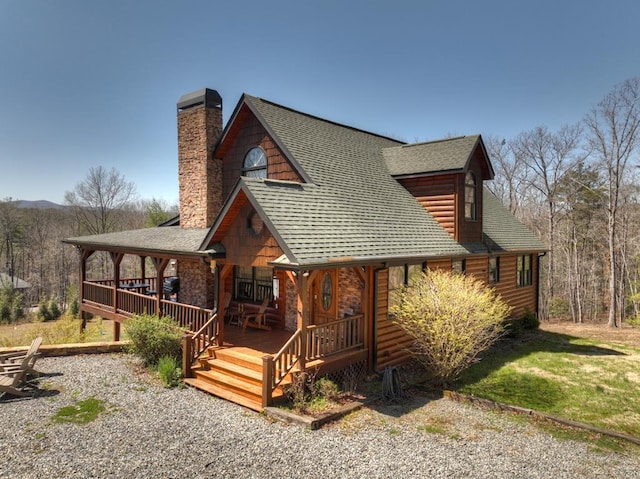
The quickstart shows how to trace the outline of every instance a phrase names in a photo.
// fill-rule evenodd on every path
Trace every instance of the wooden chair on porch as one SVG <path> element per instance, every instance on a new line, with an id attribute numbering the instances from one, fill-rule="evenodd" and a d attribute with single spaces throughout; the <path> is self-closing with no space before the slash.
<path id="1" fill-rule="evenodd" d="M 242 325 L 241 317 L 243 312 L 238 308 L 230 308 L 231 304 L 232 296 L 230 292 L 226 292 L 224 298 L 224 318 L 228 325 L 235 325 L 239 327 Z"/>
<path id="2" fill-rule="evenodd" d="M 269 298 L 265 297 L 257 312 L 253 313 L 245 313 L 243 316 L 243 331 L 245 331 L 247 327 L 251 327 L 266 330 L 272 329 L 266 324 L 266 309 L 269 302 Z"/>

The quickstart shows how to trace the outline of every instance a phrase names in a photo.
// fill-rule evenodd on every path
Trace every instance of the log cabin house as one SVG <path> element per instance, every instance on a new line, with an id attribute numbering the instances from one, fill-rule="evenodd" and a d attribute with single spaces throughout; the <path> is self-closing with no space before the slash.
<path id="1" fill-rule="evenodd" d="M 513 308 L 514 317 L 537 310 L 539 259 L 546 247 L 483 186 L 495 175 L 480 135 L 409 144 L 313 116 L 245 93 L 223 129 L 221 98 L 215 90 L 205 89 L 181 97 L 177 105 L 180 216 L 161 227 L 66 239 L 80 251 L 81 311 L 114 320 L 115 336 L 119 338 L 120 324 L 133 314 L 145 312 L 172 316 L 186 329 L 183 366 L 188 384 L 259 411 L 282 395 L 282 386 L 293 372 L 312 368 L 322 374 L 363 374 L 399 364 L 407 359 L 410 340 L 388 315 L 390 291 L 407 282 L 414 271 L 432 268 L 461 271 L 487 281 Z M 113 265 L 111 278 L 87 278 L 87 261 L 95 251 L 108 252 Z M 136 275 L 124 278 L 121 272 L 122 259 L 129 256 L 140 259 Z M 165 292 L 168 275 L 175 278 Z"/>

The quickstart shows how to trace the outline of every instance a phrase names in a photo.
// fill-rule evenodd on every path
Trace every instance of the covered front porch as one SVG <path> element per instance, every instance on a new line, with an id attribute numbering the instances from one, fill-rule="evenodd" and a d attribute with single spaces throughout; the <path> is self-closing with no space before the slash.
<path id="1" fill-rule="evenodd" d="M 229 304 L 225 315 L 224 307 L 208 309 L 180 302 L 174 297 L 167 297 L 162 291 L 162 282 L 150 277 L 126 277 L 115 283 L 113 279 L 83 281 L 81 308 L 83 315 L 88 312 L 114 321 L 114 338 L 119 339 L 121 324 L 136 314 L 158 314 L 172 317 L 185 331 L 183 339 L 183 368 L 186 383 L 215 395 L 259 411 L 283 398 L 283 386 L 290 383 L 292 373 L 308 370 L 324 375 L 357 364 L 362 371 L 366 370 L 369 351 L 365 343 L 365 314 L 355 314 L 336 320 L 313 324 L 290 331 L 276 327 L 270 328 L 245 327 L 242 315 L 230 325 L 232 319 L 239 309 L 249 316 L 259 308 L 256 304 L 234 301 Z M 270 307 L 272 315 L 277 315 L 277 309 Z M 278 321 L 273 321 L 274 326 L 280 325 Z"/>
<path id="2" fill-rule="evenodd" d="M 183 348 L 183 369 L 187 383 L 256 410 L 260 410 L 282 397 L 282 388 L 295 372 L 311 370 L 324 374 L 357 365 L 359 371 L 366 372 L 372 365 L 372 328 L 373 268 L 355 265 L 311 270 L 290 270 L 264 262 L 259 266 L 243 266 L 244 261 L 230 262 L 228 257 L 212 249 L 200 250 L 203 232 L 166 228 L 152 234 L 144 230 L 67 240 L 78 249 L 80 261 L 79 273 L 80 309 L 84 324 L 89 313 L 114 320 L 114 339 L 119 340 L 121 325 L 134 315 L 143 314 L 170 316 L 184 329 Z M 190 243 L 192 247 L 179 249 L 169 245 Z M 165 290 L 167 279 L 176 289 Z"/>

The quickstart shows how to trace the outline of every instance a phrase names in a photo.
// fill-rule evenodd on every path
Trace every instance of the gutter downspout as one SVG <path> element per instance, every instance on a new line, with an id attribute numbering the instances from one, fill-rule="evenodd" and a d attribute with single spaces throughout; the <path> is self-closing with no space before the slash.
<path id="1" fill-rule="evenodd" d="M 385 266 L 373 268 L 373 291 L 371 296 L 372 298 L 372 342 L 371 346 L 372 352 L 372 363 L 369 370 L 377 372 L 377 333 L 378 311 L 377 305 L 378 295 L 378 273 L 382 270 L 386 269 Z"/>

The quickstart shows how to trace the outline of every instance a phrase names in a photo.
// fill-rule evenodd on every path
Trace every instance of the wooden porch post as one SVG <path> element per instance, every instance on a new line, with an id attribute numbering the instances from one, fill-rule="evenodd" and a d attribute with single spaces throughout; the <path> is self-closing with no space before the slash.
<path id="1" fill-rule="evenodd" d="M 141 278 L 141 283 L 144 283 L 146 279 L 146 256 L 140 256 L 140 260 Z"/>
<path id="2" fill-rule="evenodd" d="M 224 323 L 225 313 L 225 302 L 224 298 L 225 294 L 225 281 L 228 276 L 233 270 L 233 265 L 229 264 L 218 265 L 218 272 L 219 276 L 218 281 L 218 329 L 218 345 L 220 346 L 224 345 L 225 321 Z"/>
<path id="3" fill-rule="evenodd" d="M 111 252 L 110 251 L 110 255 L 113 265 L 113 312 L 117 314 L 118 308 L 118 289 L 120 282 L 120 265 L 124 255 L 123 253 Z M 114 319 L 114 341 L 120 341 L 120 322 Z"/>
<path id="4" fill-rule="evenodd" d="M 154 266 L 156 270 L 156 313 L 159 317 L 163 315 L 162 306 L 161 299 L 162 301 L 162 291 L 164 275 L 164 271 L 170 260 L 166 258 L 153 257 L 152 259 Z"/>
<path id="5" fill-rule="evenodd" d="M 84 300 L 85 296 L 84 291 L 84 283 L 86 280 L 86 262 L 89 257 L 93 254 L 93 250 L 88 250 L 78 246 L 79 256 L 80 256 L 79 267 L 79 289 L 78 294 L 79 296 L 81 321 L 80 332 L 84 331 L 86 324 L 86 312 L 82 308 L 82 304 Z"/>
<path id="6" fill-rule="evenodd" d="M 362 338 L 368 351 L 368 365 L 371 365 L 373 359 L 372 354 L 372 338 L 371 334 L 372 328 L 372 313 L 371 315 L 372 307 L 370 298 L 374 295 L 371 294 L 372 274 L 372 268 L 368 266 L 361 267 L 357 266 L 354 269 L 363 283 L 363 286 L 361 311 L 364 316 L 364 322 L 363 320 L 364 329 L 362 332 L 363 336 Z"/>
<path id="7" fill-rule="evenodd" d="M 300 367 L 303 371 L 306 367 L 307 345 L 307 329 L 309 322 L 309 302 L 308 279 L 308 272 L 298 271 L 298 303 L 299 323 L 298 327 L 301 331 L 301 344 Z"/>

